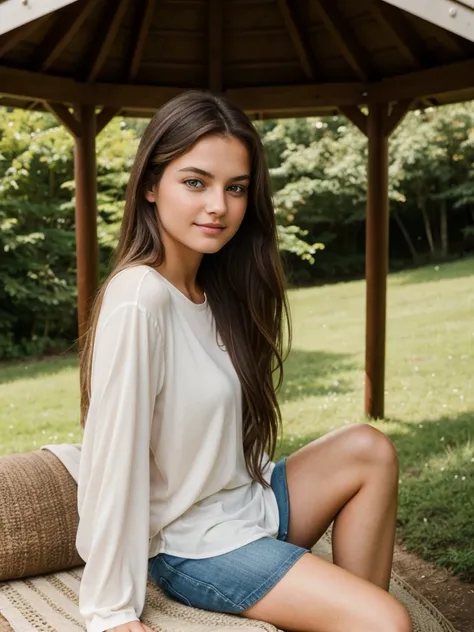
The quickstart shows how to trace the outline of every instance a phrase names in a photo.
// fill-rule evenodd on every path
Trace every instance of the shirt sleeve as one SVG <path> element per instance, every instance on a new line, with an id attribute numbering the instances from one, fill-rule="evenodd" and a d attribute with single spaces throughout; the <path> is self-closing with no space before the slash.
<path id="1" fill-rule="evenodd" d="M 127 304 L 115 309 L 97 332 L 95 340 L 89 411 L 84 431 L 78 483 L 78 501 L 79 523 L 76 541 L 77 550 L 86 563 L 79 590 L 79 609 L 85 620 L 88 632 L 100 632 L 125 623 L 139 620 L 145 601 L 148 564 L 150 497 L 150 434 L 156 398 L 161 388 L 164 374 L 164 360 L 161 334 L 153 316 L 133 304 Z"/>

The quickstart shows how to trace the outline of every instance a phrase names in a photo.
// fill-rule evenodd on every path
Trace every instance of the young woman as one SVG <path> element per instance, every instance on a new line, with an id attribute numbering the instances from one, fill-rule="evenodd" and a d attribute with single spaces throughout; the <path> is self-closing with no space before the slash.
<path id="1" fill-rule="evenodd" d="M 409 632 L 412 626 L 404 607 L 388 593 L 396 522 L 398 471 L 396 451 L 387 436 L 367 424 L 355 424 L 329 433 L 276 464 L 272 462 L 280 420 L 273 372 L 282 370 L 284 340 L 289 322 L 268 173 L 259 136 L 247 116 L 224 98 L 192 90 L 172 100 L 158 111 L 144 133 L 131 174 L 114 269 L 97 297 L 82 360 L 83 441 L 78 484 L 79 527 L 76 547 L 86 563 L 80 589 L 80 608 L 89 632 L 150 632 L 150 628 L 139 622 L 145 599 L 147 572 L 170 597 L 190 606 L 264 620 L 286 630 L 325 632 Z M 308 552 L 333 521 L 333 565 Z"/>

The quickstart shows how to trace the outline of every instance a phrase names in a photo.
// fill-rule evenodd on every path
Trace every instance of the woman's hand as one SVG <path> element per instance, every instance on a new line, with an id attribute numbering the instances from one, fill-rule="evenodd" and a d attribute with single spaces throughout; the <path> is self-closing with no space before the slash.
<path id="1" fill-rule="evenodd" d="M 154 632 L 153 630 L 144 624 L 143 624 L 138 621 L 134 621 L 120 625 L 107 630 L 106 632 Z"/>

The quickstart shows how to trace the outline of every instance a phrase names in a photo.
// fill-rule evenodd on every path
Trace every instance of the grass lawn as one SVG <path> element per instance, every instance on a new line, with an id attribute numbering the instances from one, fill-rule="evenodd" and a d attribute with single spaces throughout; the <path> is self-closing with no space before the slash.
<path id="1" fill-rule="evenodd" d="M 474 580 L 474 279 L 474 258 L 391 275 L 389 280 L 386 400 L 386 420 L 372 423 L 391 437 L 399 452 L 401 468 L 398 540 L 425 559 L 447 567 L 463 579 Z M 284 421 L 284 435 L 276 457 L 289 454 L 314 438 L 342 425 L 363 420 L 364 334 L 365 285 L 362 281 L 291 291 L 294 328 L 294 347 L 286 365 L 286 377 L 280 396 Z M 80 442 L 77 360 L 71 356 L 61 358 L 0 365 L 0 454 L 32 450 L 45 443 Z"/>

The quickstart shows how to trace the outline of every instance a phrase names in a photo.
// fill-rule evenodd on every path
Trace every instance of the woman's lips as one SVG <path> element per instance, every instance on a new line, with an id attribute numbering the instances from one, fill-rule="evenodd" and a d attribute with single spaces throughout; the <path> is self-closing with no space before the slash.
<path id="1" fill-rule="evenodd" d="M 207 234 L 214 235 L 220 234 L 224 229 L 224 227 L 218 226 L 202 225 L 196 224 L 197 227 L 202 231 Z"/>

